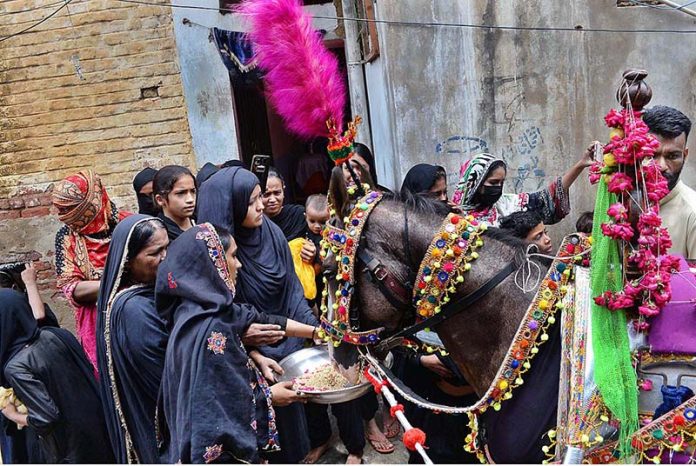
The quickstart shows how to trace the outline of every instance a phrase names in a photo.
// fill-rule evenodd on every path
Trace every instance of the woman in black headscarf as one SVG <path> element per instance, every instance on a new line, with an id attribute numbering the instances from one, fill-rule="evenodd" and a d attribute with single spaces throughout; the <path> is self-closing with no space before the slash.
<path id="1" fill-rule="evenodd" d="M 22 292 L 30 306 L 34 317 L 39 327 L 49 326 L 54 327 L 60 326 L 56 317 L 49 306 L 42 301 L 36 282 L 36 270 L 32 264 L 13 263 L 0 265 L 0 288 L 8 288 Z M 46 462 L 39 445 L 39 440 L 35 432 L 30 429 L 17 429 L 17 425 L 0 415 L 0 428 L 6 436 L 2 445 L 2 459 L 5 464 L 37 464 Z"/>
<path id="2" fill-rule="evenodd" d="M 155 437 L 154 423 L 157 398 L 161 378 L 167 339 L 167 335 L 164 323 L 157 314 L 154 301 L 154 285 L 158 266 L 165 256 L 168 243 L 167 230 L 160 219 L 141 215 L 134 215 L 125 219 L 115 228 L 101 283 L 98 303 L 97 332 L 98 361 L 101 378 L 101 391 L 107 425 L 117 463 L 158 463 L 159 459 Z"/>
<path id="3" fill-rule="evenodd" d="M 13 388 L 16 395 L 28 408 L 28 414 L 20 414 L 10 404 L 3 412 L 10 420 L 29 427 L 40 436 L 40 444 L 48 463 L 113 463 L 114 459 L 105 424 L 97 383 L 94 379 L 92 367 L 76 339 L 68 330 L 52 327 L 39 328 L 25 297 L 17 291 L 2 289 L 0 293 L 0 354 L 1 369 L 0 382 L 2 386 Z"/>
<path id="4" fill-rule="evenodd" d="M 448 200 L 447 187 L 446 172 L 444 168 L 440 166 L 428 164 L 417 164 L 409 170 L 403 182 L 401 189 L 401 194 L 403 198 L 408 194 L 415 196 L 422 196 L 446 202 Z"/>
<path id="5" fill-rule="evenodd" d="M 133 180 L 133 185 L 137 198 L 139 213 L 145 215 L 156 216 L 158 211 L 152 195 L 153 189 L 153 182 L 154 178 L 158 171 L 149 167 L 147 167 L 138 173 Z"/>
<path id="6" fill-rule="evenodd" d="M 262 199 L 264 207 L 264 212 L 281 230 L 289 242 L 297 238 L 304 238 L 308 233 L 304 207 L 296 204 L 285 204 L 285 191 L 286 187 L 285 182 L 281 175 L 275 169 L 270 169 L 267 178 L 266 190 L 263 194 Z M 315 252 L 315 247 L 310 248 Z"/>
<path id="7" fill-rule="evenodd" d="M 198 172 L 196 176 L 196 183 L 199 187 L 208 179 L 219 170 L 219 167 L 215 165 L 210 162 L 206 162 L 201 168 Z"/>
<path id="8" fill-rule="evenodd" d="M 292 381 L 269 386 L 244 349 L 241 336 L 253 322 L 279 323 L 289 334 L 309 338 L 314 334 L 315 328 L 276 316 L 268 316 L 247 305 L 234 304 L 237 271 L 241 266 L 237 259 L 237 246 L 228 231 L 203 223 L 184 233 L 171 245 L 167 258 L 159 268 L 156 287 L 157 307 L 170 332 L 161 386 L 158 425 L 162 434 L 163 461 L 168 463 L 259 462 L 263 456 L 278 449 L 275 414 L 271 404 L 285 405 L 302 398 L 292 390 Z"/>
<path id="9" fill-rule="evenodd" d="M 238 246 L 237 256 L 243 266 L 238 275 L 236 302 L 247 303 L 268 314 L 287 317 L 313 326 L 318 324 L 317 320 L 304 297 L 304 291 L 296 274 L 287 240 L 280 228 L 263 215 L 262 194 L 258 178 L 248 170 L 236 167 L 221 170 L 213 176 L 202 186 L 199 197 L 199 221 L 219 225 L 230 230 Z M 287 463 L 296 463 L 303 459 L 309 449 L 309 444 L 305 415 L 301 405 L 295 404 L 277 411 L 282 454 L 272 460 Z M 278 361 L 303 347 L 303 340 L 296 338 L 287 338 L 274 345 L 259 346 L 259 351 L 265 356 Z"/>

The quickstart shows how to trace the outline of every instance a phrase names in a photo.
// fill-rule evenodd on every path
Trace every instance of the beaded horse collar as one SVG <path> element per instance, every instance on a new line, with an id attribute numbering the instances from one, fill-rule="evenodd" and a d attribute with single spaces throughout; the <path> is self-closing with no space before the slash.
<path id="1" fill-rule="evenodd" d="M 470 261 L 477 259 L 479 254 L 474 250 L 483 246 L 481 235 L 486 229 L 485 224 L 480 224 L 471 216 L 465 217 L 452 213 L 447 216 L 430 244 L 420 265 L 413 293 L 413 303 L 420 318 L 427 319 L 440 312 L 442 306 L 450 301 L 449 294 L 456 292 L 455 284 L 463 283 L 464 279 L 463 274 L 471 269 Z M 377 192 L 370 192 L 358 201 L 355 208 L 346 219 L 346 230 L 330 226 L 325 229 L 322 242 L 323 255 L 330 249 L 335 256 L 338 266 L 336 278 L 337 288 L 332 306 L 333 320 L 328 319 L 328 290 L 323 291 L 321 312 L 321 337 L 337 346 L 343 341 L 357 345 L 369 345 L 378 343 L 382 328 L 360 332 L 351 325 L 350 313 L 352 297 L 354 293 L 356 257 L 363 228 L 374 208 L 382 199 L 383 195 Z"/>
<path id="2" fill-rule="evenodd" d="M 333 341 L 334 346 L 338 346 L 342 340 L 355 345 L 364 345 L 375 344 L 379 339 L 379 333 L 384 329 L 380 328 L 362 332 L 351 327 L 350 318 L 351 301 L 354 292 L 356 256 L 363 228 L 376 205 L 382 200 L 383 193 L 372 191 L 358 201 L 345 222 L 345 229 L 329 226 L 324 230 L 322 242 L 323 256 L 329 248 L 334 255 L 338 264 L 336 277 L 337 288 L 332 306 L 333 314 L 333 320 L 328 320 L 328 293 L 326 279 L 322 299 L 319 337 L 329 341 Z"/>
<path id="3" fill-rule="evenodd" d="M 465 449 L 470 452 L 480 452 L 480 439 L 478 439 L 478 422 L 477 415 L 483 413 L 489 408 L 497 411 L 501 409 L 501 403 L 512 398 L 512 390 L 524 384 L 523 375 L 530 370 L 533 358 L 539 351 L 539 347 L 549 339 L 549 330 L 556 322 L 556 314 L 566 306 L 564 299 L 568 291 L 568 285 L 573 279 L 572 273 L 574 266 L 582 263 L 582 255 L 589 250 L 591 244 L 588 238 L 572 235 L 565 238 L 558 256 L 551 265 L 524 316 L 502 363 L 495 377 L 482 397 L 473 405 L 465 407 L 454 407 L 433 403 L 416 395 L 406 387 L 378 360 L 369 353 L 363 355 L 371 366 L 376 369 L 401 396 L 420 407 L 439 412 L 450 414 L 467 414 L 469 418 L 469 427 L 473 432 L 466 437 Z"/>
<path id="4" fill-rule="evenodd" d="M 484 245 L 480 236 L 486 229 L 486 224 L 480 224 L 471 216 L 462 217 L 456 214 L 450 213 L 443 222 L 438 232 L 432 240 L 420 265 L 413 293 L 413 302 L 420 317 L 428 318 L 440 312 L 443 304 L 447 304 L 450 300 L 449 294 L 456 292 L 455 283 L 460 284 L 464 282 L 463 274 L 471 269 L 470 261 L 477 259 L 479 254 L 474 250 Z"/>

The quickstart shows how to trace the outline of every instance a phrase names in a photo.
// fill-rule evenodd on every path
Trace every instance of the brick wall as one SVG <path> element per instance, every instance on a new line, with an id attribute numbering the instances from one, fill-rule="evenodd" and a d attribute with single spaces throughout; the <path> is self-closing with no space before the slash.
<path id="1" fill-rule="evenodd" d="M 175 46 L 170 8 L 144 6 L 109 0 L 74 0 L 54 17 L 30 32 L 0 43 L 0 262 L 37 259 L 44 298 L 58 311 L 63 323 L 72 325 L 72 318 L 64 301 L 54 293 L 53 238 L 60 225 L 50 205 L 50 194 L 54 183 L 83 168 L 91 168 L 100 174 L 112 198 L 119 207 L 131 209 L 136 205 L 131 183 L 136 172 L 147 166 L 158 167 L 173 163 L 193 167 L 193 154 Z M 27 27 L 53 11 L 56 6 L 42 7 L 44 0 L 10 0 L 2 3 L 0 36 L 5 36 Z"/>

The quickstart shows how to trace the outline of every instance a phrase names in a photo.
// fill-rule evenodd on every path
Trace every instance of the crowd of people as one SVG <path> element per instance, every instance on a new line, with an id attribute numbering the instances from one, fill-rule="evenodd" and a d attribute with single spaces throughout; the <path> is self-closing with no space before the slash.
<path id="1" fill-rule="evenodd" d="M 5 463 L 196 463 L 227 462 L 316 463 L 328 448 L 332 434 L 328 406 L 311 403 L 288 382 L 279 382 L 281 359 L 309 345 L 317 344 L 318 302 L 322 291 L 320 250 L 321 232 L 326 224 L 339 225 L 356 204 L 356 187 L 387 191 L 378 184 L 373 156 L 367 147 L 356 144 L 353 155 L 345 165 L 326 169 L 326 194 L 308 193 L 304 206 L 286 202 L 286 182 L 280 173 L 271 169 L 263 189 L 258 178 L 237 160 L 218 166 L 207 164 L 195 175 L 187 168 L 173 165 L 142 170 L 132 181 L 140 212 L 132 214 L 116 207 L 98 175 L 88 169 L 67 177 L 54 188 L 53 201 L 63 226 L 56 234 L 55 264 L 58 287 L 74 311 L 77 337 L 60 327 L 51 309 L 40 300 L 33 265 L 0 267 L 0 384 L 12 390 L 28 410 L 24 414 L 11 402 L 4 409 L 2 456 Z M 593 161 L 592 145 L 565 174 L 538 192 L 513 194 L 502 192 L 508 169 L 503 160 L 484 153 L 463 162 L 455 192 L 449 197 L 444 167 L 423 163 L 410 168 L 396 196 L 433 202 L 444 212 L 458 211 L 521 238 L 540 254 L 553 256 L 556 251 L 546 229 L 570 214 L 569 188 Z M 655 156 L 669 182 L 670 194 L 662 201 L 661 214 L 672 238 L 672 253 L 696 259 L 696 193 L 679 179 L 688 153 L 686 144 L 692 122 L 676 109 L 658 106 L 646 111 L 642 117 L 661 144 Z M 454 363 L 446 356 L 402 349 L 396 352 L 394 371 L 417 393 L 432 402 L 459 406 L 472 404 L 478 398 Z M 391 453 L 401 428 L 386 412 L 378 424 L 379 402 L 372 392 L 356 400 L 330 406 L 348 455 L 347 463 L 361 463 L 367 441 L 378 453 Z M 405 402 L 407 417 L 429 436 L 429 454 L 436 463 L 468 463 L 476 460 L 461 449 L 467 426 L 461 418 L 435 414 Z M 577 216 L 577 232 L 592 231 L 592 212 Z M 420 462 L 418 455 L 412 454 L 409 462 Z"/>

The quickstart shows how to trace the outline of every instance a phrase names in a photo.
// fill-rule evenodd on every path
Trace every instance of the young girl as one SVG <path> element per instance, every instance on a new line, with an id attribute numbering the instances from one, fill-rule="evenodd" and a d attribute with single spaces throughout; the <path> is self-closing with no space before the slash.
<path id="1" fill-rule="evenodd" d="M 182 233 L 195 225 L 193 218 L 196 204 L 197 188 L 195 178 L 187 167 L 175 165 L 169 165 L 159 170 L 155 176 L 153 183 L 153 193 L 157 204 L 161 210 L 158 216 L 165 224 L 170 242 L 174 240 Z"/>

